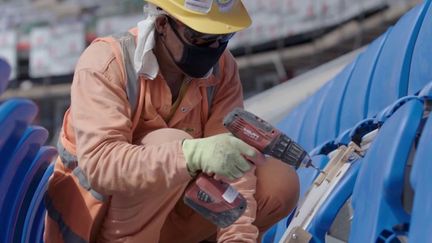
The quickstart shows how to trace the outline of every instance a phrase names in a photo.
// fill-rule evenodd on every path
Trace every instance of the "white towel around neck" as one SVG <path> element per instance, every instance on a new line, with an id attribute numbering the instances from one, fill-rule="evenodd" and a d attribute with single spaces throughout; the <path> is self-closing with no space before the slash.
<path id="1" fill-rule="evenodd" d="M 148 78 L 153 79 L 156 77 L 159 70 L 159 66 L 156 58 L 152 50 L 154 48 L 155 44 L 154 34 L 155 30 L 155 26 L 154 24 L 157 17 L 162 14 L 167 14 L 162 10 L 157 8 L 155 5 L 149 3 L 144 6 L 144 19 L 137 24 L 138 30 L 137 45 L 134 56 L 134 68 L 137 74 L 144 74 Z"/>

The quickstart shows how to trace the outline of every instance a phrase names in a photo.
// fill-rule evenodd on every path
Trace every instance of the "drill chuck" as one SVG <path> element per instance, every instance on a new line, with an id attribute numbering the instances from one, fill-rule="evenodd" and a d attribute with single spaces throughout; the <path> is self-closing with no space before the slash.
<path id="1" fill-rule="evenodd" d="M 296 168 L 296 169 L 302 166 L 308 167 L 311 162 L 311 158 L 303 148 L 299 145 L 293 141 L 286 135 L 281 133 L 279 137 L 272 142 L 263 152 L 276 158 Z"/>

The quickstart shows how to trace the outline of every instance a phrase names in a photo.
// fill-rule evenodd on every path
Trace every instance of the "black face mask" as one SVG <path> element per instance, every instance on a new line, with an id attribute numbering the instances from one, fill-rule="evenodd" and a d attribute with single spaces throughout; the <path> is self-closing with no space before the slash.
<path id="1" fill-rule="evenodd" d="M 227 46 L 228 42 L 218 44 L 220 45 L 216 48 L 198 46 L 189 44 L 184 41 L 181 37 L 178 32 L 170 22 L 170 25 L 178 39 L 182 42 L 183 46 L 183 50 L 182 55 L 180 60 L 178 61 L 174 58 L 171 51 L 164 45 L 175 64 L 188 76 L 194 78 L 201 78 L 205 76 L 210 70 L 218 61 L 220 57 L 223 53 Z"/>

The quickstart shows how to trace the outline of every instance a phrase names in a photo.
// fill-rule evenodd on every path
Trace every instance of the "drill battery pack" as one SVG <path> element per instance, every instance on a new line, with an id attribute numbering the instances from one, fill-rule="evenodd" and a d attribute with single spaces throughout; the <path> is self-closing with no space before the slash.
<path id="1" fill-rule="evenodd" d="M 194 182 L 189 187 L 186 191 L 183 199 L 186 205 L 187 205 L 196 211 L 208 220 L 219 227 L 224 228 L 232 224 L 243 214 L 246 209 L 247 204 L 246 199 L 229 184 L 220 180 L 216 180 L 208 175 L 201 173 Z"/>

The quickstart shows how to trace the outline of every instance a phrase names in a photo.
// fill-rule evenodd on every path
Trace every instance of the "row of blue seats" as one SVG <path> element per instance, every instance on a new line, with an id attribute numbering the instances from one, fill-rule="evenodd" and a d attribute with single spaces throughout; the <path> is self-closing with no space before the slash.
<path id="1" fill-rule="evenodd" d="M 432 118 L 429 114 L 432 108 L 432 82 L 422 90 L 418 96 L 407 96 L 400 99 L 373 118 L 362 120 L 348 132 L 314 151 L 312 158 L 316 164 L 328 163 L 329 159 L 328 155 L 333 151 L 327 145 L 335 149 L 340 145 L 347 145 L 352 141 L 358 143 L 358 138 L 378 128 L 378 134 L 364 157 L 350 162 L 352 166 L 325 202 L 318 210 L 314 218 L 306 230 L 311 233 L 313 237 L 311 242 L 325 242 L 325 235 L 329 230 L 342 206 L 351 198 L 353 209 L 353 219 L 350 234 L 349 242 L 394 242 L 397 237 L 401 235 L 407 236 L 410 242 L 432 242 L 430 235 L 432 231 L 431 211 L 432 194 L 430 190 L 432 179 L 429 175 L 431 166 L 430 160 L 432 153 L 432 142 L 430 138 L 432 134 Z M 410 175 L 411 187 L 415 191 L 414 204 L 411 215 L 404 209 L 402 204 L 404 176 L 406 166 L 411 157 L 414 150 L 414 166 Z M 284 225 L 279 224 L 274 228 L 272 234 L 267 235 L 266 243 L 280 240 L 289 222 L 285 220 Z M 299 173 L 311 173 L 311 170 L 302 168 Z"/>
<path id="2" fill-rule="evenodd" d="M 432 54 L 432 16 L 431 1 L 428 0 L 414 8 L 406 14 L 392 27 L 388 31 L 378 38 L 348 66 L 332 80 L 328 82 L 314 95 L 302 103 L 289 114 L 278 124 L 279 128 L 301 144 L 308 151 L 323 143 L 334 138 L 363 119 L 373 116 L 382 109 L 403 96 L 415 94 L 432 78 L 431 58 Z"/>
<path id="3" fill-rule="evenodd" d="M 432 24 L 432 10 L 431 1 L 428 0 L 414 8 L 402 17 L 394 26 L 368 46 L 366 50 L 362 53 L 338 75 L 332 80 L 326 83 L 321 89 L 291 112 L 278 126 L 282 130 L 316 156 L 314 161 L 317 166 L 324 168 L 328 161 L 328 157 L 322 154 L 324 146 L 346 139 L 350 132 L 352 127 L 364 119 L 376 117 L 379 112 L 400 98 L 405 96 L 417 94 L 432 78 Z M 291 214 L 272 228 L 265 236 L 266 242 L 277 242 L 290 221 Z M 299 174 L 301 182 L 301 196 L 302 198 L 317 175 L 313 170 L 301 170 Z M 363 173 L 366 173 L 365 177 L 369 179 L 376 175 L 368 169 Z M 350 176 L 350 183 L 363 184 L 362 180 L 355 182 L 355 176 Z M 378 195 L 379 198 L 387 195 Z"/>
<path id="4" fill-rule="evenodd" d="M 351 197 L 353 210 L 353 219 L 350 232 L 349 242 L 394 242 L 399 235 L 407 236 L 410 242 L 427 242 L 431 241 L 428 230 L 432 229 L 432 223 L 429 219 L 432 215 L 428 209 L 432 194 L 428 191 L 418 189 L 431 184 L 431 179 L 419 174 L 425 174 L 429 165 L 428 157 L 432 147 L 432 143 L 429 138 L 432 127 L 432 117 L 428 116 L 431 107 L 425 104 L 432 102 L 432 83 L 418 96 L 405 96 L 381 112 L 374 119 L 366 119 L 354 126 L 348 135 L 337 138 L 332 144 L 346 144 L 379 127 L 378 134 L 364 157 L 351 162 L 352 166 L 323 205 L 319 209 L 314 219 L 307 229 L 313 236 L 313 242 L 324 242 L 325 236 L 335 219 L 338 212 L 347 201 Z M 411 187 L 415 191 L 414 206 L 412 210 L 412 216 L 407 213 L 402 204 L 404 175 L 411 151 L 415 151 L 414 168 L 411 173 Z M 313 157 L 328 160 L 327 156 L 330 151 L 325 149 Z"/>
<path id="5" fill-rule="evenodd" d="M 51 162 L 57 154 L 56 148 L 48 146 L 43 146 L 47 140 L 48 134 L 47 130 L 41 127 L 32 125 L 31 124 L 37 114 L 37 106 L 31 101 L 24 99 L 10 99 L 0 103 L 0 195 L 0 238 L 0 242 L 23 242 L 27 243 L 42 242 L 43 228 L 43 221 L 45 212 L 45 208 L 43 202 L 43 196 L 46 189 L 47 181 L 53 170 Z M 0 59 L 0 94 L 5 90 L 10 73 L 10 67 L 4 60 Z"/>

